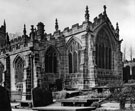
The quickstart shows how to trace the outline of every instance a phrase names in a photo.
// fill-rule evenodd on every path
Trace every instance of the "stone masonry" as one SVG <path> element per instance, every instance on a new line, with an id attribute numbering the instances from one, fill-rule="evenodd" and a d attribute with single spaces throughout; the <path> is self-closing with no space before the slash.
<path id="1" fill-rule="evenodd" d="M 36 27 L 32 25 L 30 34 L 27 34 L 26 27 L 24 24 L 23 35 L 16 38 L 10 40 L 7 32 L 6 31 L 6 23 L 3 24 L 0 29 L 0 83 L 4 86 L 10 91 L 11 95 L 11 100 L 31 100 L 31 90 L 35 87 L 40 84 L 49 84 L 49 87 L 56 85 L 56 80 L 61 80 L 63 88 L 88 89 L 92 87 L 106 85 L 109 81 L 114 80 L 122 79 L 122 61 L 121 44 L 122 40 L 119 39 L 119 27 L 117 22 L 116 26 L 116 30 L 112 25 L 110 20 L 107 15 L 106 10 L 106 6 L 104 6 L 104 11 L 97 17 L 95 17 L 93 23 L 89 19 L 89 11 L 87 5 L 85 13 L 85 19 L 81 25 L 75 24 L 70 28 L 66 27 L 63 31 L 59 30 L 58 20 L 56 18 L 55 28 L 55 32 L 52 34 L 48 34 L 45 31 L 45 25 L 41 22 L 38 23 Z"/>

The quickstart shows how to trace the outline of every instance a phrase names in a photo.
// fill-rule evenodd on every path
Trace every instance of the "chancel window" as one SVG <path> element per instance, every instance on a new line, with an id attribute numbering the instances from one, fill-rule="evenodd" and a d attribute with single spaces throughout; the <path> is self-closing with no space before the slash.
<path id="1" fill-rule="evenodd" d="M 111 69 L 111 61 L 112 55 L 111 57 L 112 52 L 111 48 L 111 44 L 108 36 L 104 30 L 100 30 L 97 36 L 96 43 L 96 63 L 98 68 L 109 69 Z"/>
<path id="2" fill-rule="evenodd" d="M 69 69 L 69 73 L 75 73 L 79 71 L 80 57 L 80 51 L 81 47 L 79 43 L 75 41 L 72 41 L 68 48 L 68 61 Z"/>
<path id="3" fill-rule="evenodd" d="M 57 73 L 57 54 L 55 49 L 51 47 L 46 51 L 45 58 L 45 72 L 48 73 Z"/>

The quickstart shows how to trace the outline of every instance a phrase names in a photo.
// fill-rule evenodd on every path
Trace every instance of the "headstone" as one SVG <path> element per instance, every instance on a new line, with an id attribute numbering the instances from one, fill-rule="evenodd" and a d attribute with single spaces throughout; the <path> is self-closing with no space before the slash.
<path id="1" fill-rule="evenodd" d="M 44 88 L 39 87 L 35 87 L 37 88 L 34 88 L 32 92 L 33 100 L 33 106 L 36 107 L 42 106 L 46 106 L 52 103 L 53 103 L 53 101 L 52 92 L 49 91 Z"/>
<path id="2" fill-rule="evenodd" d="M 9 94 L 8 92 L 4 87 L 0 86 L 0 111 L 11 111 L 11 107 L 10 103 Z"/>
<path id="3" fill-rule="evenodd" d="M 61 91 L 62 89 L 62 80 L 61 79 L 57 79 L 56 82 L 56 86 L 58 91 Z"/>

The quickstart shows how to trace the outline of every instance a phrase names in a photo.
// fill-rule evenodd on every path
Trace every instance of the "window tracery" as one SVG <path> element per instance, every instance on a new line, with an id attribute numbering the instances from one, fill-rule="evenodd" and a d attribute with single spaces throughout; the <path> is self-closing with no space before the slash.
<path id="1" fill-rule="evenodd" d="M 81 46 L 78 42 L 74 41 L 72 41 L 68 48 L 68 61 L 69 69 L 69 73 L 77 73 L 79 71 L 80 57 L 80 52 Z"/>
<path id="2" fill-rule="evenodd" d="M 15 76 L 16 88 L 18 91 L 22 91 L 23 89 L 23 85 L 22 81 L 23 83 L 24 73 L 24 61 L 21 57 L 17 57 L 17 59 L 15 61 Z"/>
<path id="3" fill-rule="evenodd" d="M 97 36 L 96 45 L 96 63 L 98 68 L 109 69 L 111 69 L 111 60 L 112 56 L 111 55 L 112 51 L 110 41 L 108 36 L 104 30 L 102 30 L 104 29 L 100 30 Z"/>
<path id="4" fill-rule="evenodd" d="M 16 83 L 21 82 L 23 82 L 24 72 L 24 62 L 21 57 L 18 57 L 15 62 L 15 79 Z"/>

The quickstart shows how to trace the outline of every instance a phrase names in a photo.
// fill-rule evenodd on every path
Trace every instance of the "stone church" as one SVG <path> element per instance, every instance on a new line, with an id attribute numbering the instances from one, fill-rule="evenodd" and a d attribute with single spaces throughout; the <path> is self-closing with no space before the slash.
<path id="1" fill-rule="evenodd" d="M 119 35 L 119 27 L 117 22 L 115 29 L 107 15 L 106 9 L 106 5 L 104 7 L 103 13 L 99 14 L 98 17 L 94 18 L 93 23 L 89 19 L 90 17 L 88 7 L 87 5 L 85 13 L 84 20 L 81 25 L 77 24 L 72 25 L 72 28 L 66 27 L 62 32 L 59 28 L 57 18 L 55 25 L 55 32 L 51 34 L 45 33 L 45 25 L 41 22 L 38 23 L 37 26 L 32 25 L 30 34 L 27 34 L 26 27 L 24 24 L 23 35 L 16 38 L 10 40 L 7 32 L 6 31 L 6 21 L 0 28 L 0 83 L 10 91 L 12 100 L 16 100 L 18 99 L 23 100 L 27 100 L 31 99 L 31 92 L 32 88 L 36 87 L 40 84 L 49 84 L 49 86 L 53 86 L 59 81 L 62 85 L 63 88 L 86 89 L 97 86 L 102 86 L 106 85 L 108 81 L 122 79 L 122 61 L 121 44 L 122 40 L 120 40 Z"/>

